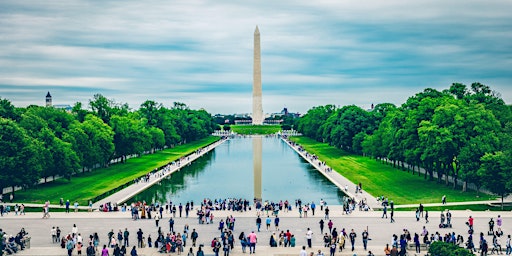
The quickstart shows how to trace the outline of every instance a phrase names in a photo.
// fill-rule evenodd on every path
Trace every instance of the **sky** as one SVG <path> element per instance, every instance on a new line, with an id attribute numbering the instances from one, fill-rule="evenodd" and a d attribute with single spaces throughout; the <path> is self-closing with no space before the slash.
<path id="1" fill-rule="evenodd" d="M 333 104 L 338 106 L 353 105 L 368 108 L 372 104 L 389 102 L 399 105 L 415 94 L 427 88 L 444 90 L 456 81 L 468 85 L 474 82 L 486 84 L 499 93 L 508 105 L 512 101 L 512 1 L 494 0 L 483 1 L 477 0 L 385 0 L 315 0 L 246 1 L 204 0 L 185 1 L 175 0 L 71 1 L 1 0 L 0 5 L 0 97 L 9 99 L 15 106 L 44 105 L 46 93 L 51 92 L 54 104 L 70 104 L 81 101 L 84 106 L 98 93 L 119 103 L 128 103 L 133 110 L 146 100 L 153 100 L 169 107 L 175 102 L 183 102 L 193 109 L 203 108 L 213 114 L 250 113 L 252 109 L 253 34 L 257 25 L 261 34 L 261 53 L 263 108 L 265 113 L 279 112 L 286 106 L 290 112 L 304 113 L 314 106 Z"/>

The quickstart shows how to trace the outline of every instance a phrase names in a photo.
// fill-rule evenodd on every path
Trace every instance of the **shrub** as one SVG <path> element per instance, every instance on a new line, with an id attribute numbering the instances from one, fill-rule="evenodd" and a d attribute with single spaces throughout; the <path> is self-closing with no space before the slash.
<path id="1" fill-rule="evenodd" d="M 473 253 L 466 249 L 458 246 L 454 244 L 439 241 L 437 242 L 432 243 L 429 249 L 429 253 L 433 256 L 471 256 L 474 254 Z"/>

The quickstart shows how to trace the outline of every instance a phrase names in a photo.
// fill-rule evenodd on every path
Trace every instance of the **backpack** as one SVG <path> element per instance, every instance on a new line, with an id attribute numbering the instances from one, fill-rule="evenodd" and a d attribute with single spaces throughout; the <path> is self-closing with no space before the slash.
<path id="1" fill-rule="evenodd" d="M 87 255 L 93 255 L 95 254 L 95 250 L 93 246 L 88 246 L 90 247 L 87 247 L 86 251 Z"/>
<path id="2" fill-rule="evenodd" d="M 211 243 L 211 246 L 212 248 L 216 246 L 215 245 L 216 242 L 214 238 Z"/>

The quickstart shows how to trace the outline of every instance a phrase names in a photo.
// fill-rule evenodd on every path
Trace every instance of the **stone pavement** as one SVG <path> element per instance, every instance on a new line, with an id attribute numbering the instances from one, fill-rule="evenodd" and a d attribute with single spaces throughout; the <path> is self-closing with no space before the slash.
<path id="1" fill-rule="evenodd" d="M 68 234 L 75 223 L 86 242 L 89 235 L 98 232 L 100 239 L 100 245 L 106 243 L 108 232 L 112 229 L 116 232 L 120 229 L 128 228 L 130 232 L 130 245 L 135 245 L 136 233 L 140 227 L 146 236 L 150 234 L 154 240 L 157 235 L 157 228 L 154 219 L 148 219 L 133 221 L 129 212 L 95 212 L 61 213 L 53 213 L 49 219 L 41 219 L 41 213 L 28 213 L 22 216 L 16 216 L 11 213 L 0 218 L 0 227 L 8 234 L 15 234 L 23 227 L 28 231 L 31 238 L 31 248 L 21 252 L 17 255 L 65 255 L 66 253 L 59 245 L 51 243 L 50 230 L 53 226 L 59 226 L 64 234 Z M 421 232 L 423 225 L 432 233 L 438 232 L 442 235 L 452 232 L 463 235 L 467 241 L 467 228 L 465 223 L 470 215 L 475 218 L 475 234 L 488 231 L 487 224 L 491 217 L 496 218 L 499 213 L 503 219 L 503 229 L 506 235 L 511 233 L 512 213 L 508 212 L 490 212 L 452 211 L 453 228 L 447 229 L 438 228 L 440 212 L 429 212 L 430 221 L 427 225 L 423 219 L 417 222 L 412 211 L 395 212 L 395 223 L 390 223 L 389 219 L 381 218 L 381 212 L 374 211 L 364 212 L 356 211 L 349 215 L 342 214 L 341 206 L 330 206 L 330 218 L 339 232 L 342 228 L 349 230 L 354 229 L 357 235 L 355 252 L 359 255 L 366 255 L 362 247 L 361 234 L 364 229 L 368 229 L 370 235 L 369 248 L 377 255 L 383 255 L 383 249 L 386 243 L 390 243 L 393 233 L 399 235 L 407 228 L 412 234 Z M 289 212 L 280 212 L 280 230 L 290 230 L 296 237 L 297 248 L 286 248 L 282 247 L 274 248 L 267 246 L 271 233 L 276 231 L 273 223 L 274 218 L 271 214 L 272 223 L 271 228 L 268 232 L 263 225 L 261 232 L 256 232 L 258 237 L 257 255 L 298 255 L 301 246 L 306 244 L 305 235 L 307 228 L 311 228 L 314 233 L 313 242 L 314 248 L 306 250 L 310 252 L 320 250 L 327 253 L 327 248 L 323 248 L 322 236 L 318 223 L 324 216 L 319 212 L 306 218 L 299 218 L 298 212 L 295 208 Z M 244 212 L 220 211 L 213 211 L 215 217 L 214 224 L 198 224 L 197 217 L 194 212 L 188 218 L 175 216 L 175 232 L 182 232 L 185 224 L 190 225 L 190 230 L 195 229 L 199 232 L 198 244 L 205 244 L 205 252 L 211 253 L 210 242 L 212 238 L 219 236 L 218 223 L 220 219 L 232 215 L 236 218 L 234 234 L 236 242 L 234 251 L 230 255 L 243 255 L 238 239 L 239 234 L 243 231 L 247 234 L 255 230 L 256 210 Z M 159 225 L 165 233 L 169 231 L 168 220 L 172 215 L 164 212 L 164 216 Z M 140 255 L 161 255 L 153 248 L 139 249 Z M 337 252 L 336 255 L 354 255 L 345 249 L 343 254 Z M 190 241 L 187 241 L 186 251 L 190 249 Z M 263 212 L 263 224 L 267 214 Z M 323 232 L 328 232 L 327 224 Z M 493 239 L 487 235 L 485 239 Z"/>

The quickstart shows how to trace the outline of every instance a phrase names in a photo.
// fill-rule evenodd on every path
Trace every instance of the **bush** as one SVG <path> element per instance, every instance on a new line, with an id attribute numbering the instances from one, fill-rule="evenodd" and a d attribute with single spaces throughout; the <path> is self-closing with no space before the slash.
<path id="1" fill-rule="evenodd" d="M 285 124 L 281 126 L 281 129 L 284 130 L 291 130 L 291 125 Z"/>
<path id="2" fill-rule="evenodd" d="M 440 241 L 432 243 L 429 249 L 429 253 L 433 256 L 471 256 L 474 254 L 473 253 L 466 249 L 458 246 L 451 243 L 441 242 Z"/>

